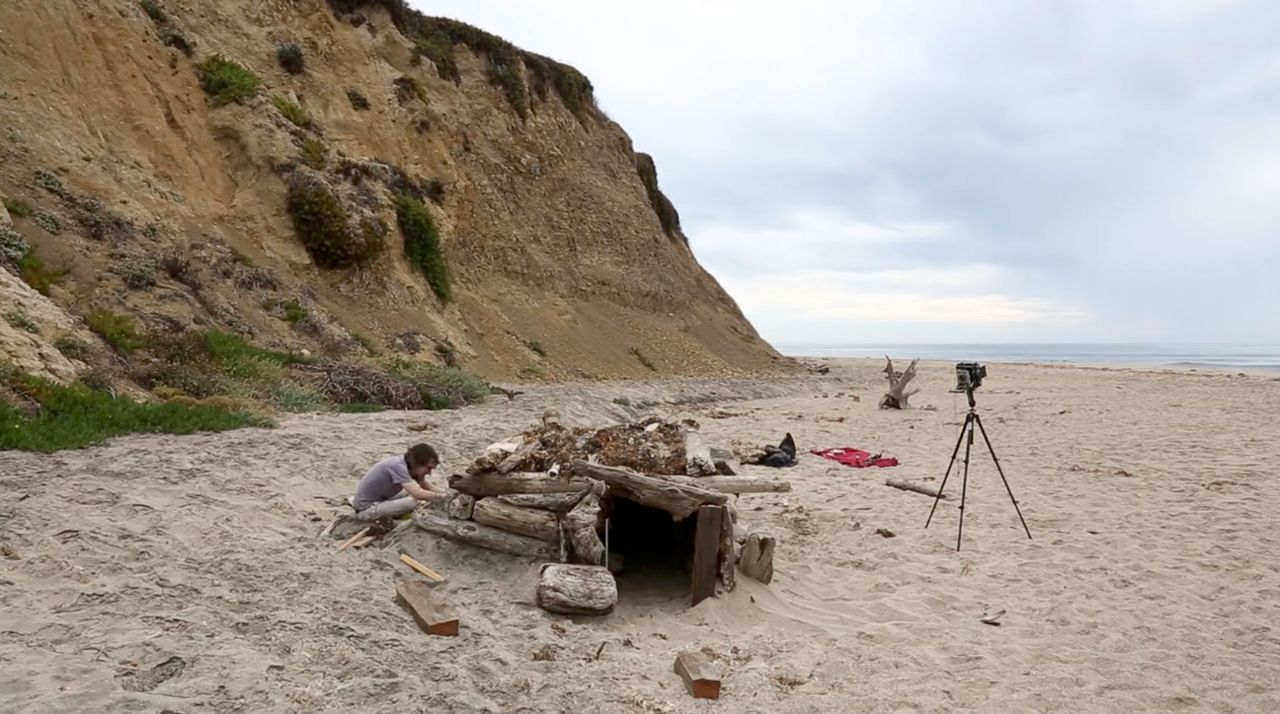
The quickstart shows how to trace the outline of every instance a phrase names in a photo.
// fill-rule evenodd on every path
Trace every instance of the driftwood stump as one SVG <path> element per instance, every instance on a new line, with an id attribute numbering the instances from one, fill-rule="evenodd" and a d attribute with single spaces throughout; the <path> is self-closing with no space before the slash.
<path id="1" fill-rule="evenodd" d="M 919 358 L 913 360 L 904 372 L 895 372 L 891 358 L 886 355 L 887 364 L 884 372 L 888 381 L 888 388 L 885 394 L 879 402 L 879 409 L 899 409 L 908 408 L 908 401 L 909 397 L 919 392 L 919 388 L 906 391 L 908 383 L 916 376 L 916 370 Z"/>
<path id="2" fill-rule="evenodd" d="M 773 575 L 773 557 L 775 545 L 774 537 L 755 533 L 751 533 L 747 537 L 742 550 L 739 562 L 739 568 L 747 575 L 765 584 L 771 583 Z"/>
<path id="3" fill-rule="evenodd" d="M 612 611 L 617 602 L 618 594 L 614 576 L 608 569 L 601 566 L 557 564 L 547 564 L 542 567 L 540 580 L 537 590 L 537 606 L 552 612 L 574 615 L 603 615 Z"/>
<path id="4" fill-rule="evenodd" d="M 603 483 L 597 481 L 589 491 L 561 521 L 562 535 L 562 559 L 566 559 L 565 546 L 571 547 L 574 558 L 578 563 L 594 565 L 598 565 L 604 562 L 605 547 L 599 536 L 599 523 L 600 499 L 607 489 Z"/>
<path id="5" fill-rule="evenodd" d="M 685 433 L 686 471 L 687 476 L 706 476 L 716 474 L 717 468 L 709 447 L 698 430 L 689 428 Z"/>

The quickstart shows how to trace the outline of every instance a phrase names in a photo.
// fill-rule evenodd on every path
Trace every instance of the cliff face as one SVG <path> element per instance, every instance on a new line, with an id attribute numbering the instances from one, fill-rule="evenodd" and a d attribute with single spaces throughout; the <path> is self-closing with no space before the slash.
<path id="1" fill-rule="evenodd" d="M 154 330 L 209 325 L 237 331 L 262 344 L 338 352 L 416 353 L 423 358 L 451 358 L 493 379 L 555 379 L 753 372 L 777 367 L 780 359 L 749 325 L 731 299 L 692 257 L 673 208 L 658 189 L 652 159 L 635 152 L 626 133 L 594 107 L 589 83 L 569 67 L 517 49 L 468 26 L 420 18 L 393 0 L 218 0 L 169 0 L 161 5 L 120 0 L 7 0 L 0 9 L 0 184 L 14 227 L 43 265 L 47 294 L 57 306 L 76 316 L 99 310 L 129 314 Z M 434 222 L 443 258 L 409 259 L 423 244 L 407 250 L 396 203 L 407 199 Z M 208 71 L 216 54 L 260 77 L 259 88 L 227 103 L 225 76 Z M 303 71 L 290 73 L 276 54 L 288 42 L 302 51 Z M 52 344 L 68 327 L 58 322 L 29 335 Z M 445 291 L 422 271 L 424 261 L 448 277 Z M 341 260 L 326 251 L 341 242 Z M 317 190 L 299 198 L 300 183 Z"/>

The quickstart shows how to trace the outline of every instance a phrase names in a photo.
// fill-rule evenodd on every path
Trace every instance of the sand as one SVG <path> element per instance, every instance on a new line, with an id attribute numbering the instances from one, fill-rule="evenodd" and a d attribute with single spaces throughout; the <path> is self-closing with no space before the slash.
<path id="1" fill-rule="evenodd" d="M 887 476 L 938 483 L 965 413 L 948 364 L 925 364 L 911 411 L 878 412 L 880 365 L 871 361 L 837 362 L 831 374 L 762 382 L 705 381 L 531 388 L 513 403 L 503 398 L 455 413 L 288 416 L 277 429 L 184 437 L 128 437 L 99 448 L 50 455 L 0 453 L 0 541 L 15 559 L 0 558 L 0 712 L 506 712 L 1279 711 L 1280 533 L 1280 381 L 1267 377 L 1012 365 L 995 365 L 978 398 L 989 432 L 1035 538 L 1028 541 L 988 458 L 974 460 L 963 551 L 954 552 L 957 508 L 945 501 L 930 529 L 922 529 L 932 499 L 883 486 Z M 457 546 L 408 529 L 376 548 L 338 554 L 320 533 L 335 511 L 316 497 L 346 494 L 367 464 L 420 438 L 405 427 L 425 420 L 435 426 L 420 435 L 443 452 L 441 475 L 461 469 L 480 447 L 532 422 L 550 406 L 567 422 L 602 423 L 645 411 L 698 417 L 712 442 L 773 443 L 790 430 L 803 448 L 854 445 L 901 458 L 896 469 L 852 469 L 808 455 L 785 474 L 796 486 L 790 494 L 750 494 L 738 501 L 743 521 L 779 537 L 775 579 L 769 587 L 742 577 L 737 591 L 690 608 L 669 583 L 620 581 L 623 601 L 608 618 L 570 620 L 533 606 L 536 563 Z M 425 637 L 392 600 L 394 582 L 413 575 L 395 560 L 401 549 L 449 576 L 439 588 L 463 620 L 458 638 Z M 716 653 L 725 678 L 720 702 L 692 701 L 671 669 L 677 652 L 705 647 Z M 1007 610 L 998 627 L 977 621 L 986 607 Z M 651 410 L 625 409 L 612 399 L 663 401 Z M 740 416 L 709 418 L 716 407 Z"/>

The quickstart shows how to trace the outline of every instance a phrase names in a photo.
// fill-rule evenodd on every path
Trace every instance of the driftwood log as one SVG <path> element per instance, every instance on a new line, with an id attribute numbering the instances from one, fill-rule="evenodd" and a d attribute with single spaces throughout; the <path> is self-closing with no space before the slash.
<path id="1" fill-rule="evenodd" d="M 471 518 L 476 522 L 511 532 L 551 542 L 558 538 L 559 526 L 557 516 L 550 511 L 514 505 L 502 501 L 496 498 L 482 498 L 475 502 Z"/>
<path id="2" fill-rule="evenodd" d="M 710 476 L 700 477 L 678 476 L 655 476 L 663 479 L 694 486 L 703 489 L 720 493 L 731 494 L 775 492 L 773 493 L 789 492 L 793 489 L 790 482 L 778 480 L 752 477 L 734 476 Z"/>
<path id="3" fill-rule="evenodd" d="M 542 567 L 536 598 L 538 606 L 552 612 L 574 615 L 603 615 L 612 611 L 617 602 L 618 596 L 616 580 L 606 567 L 590 565 L 547 564 Z"/>
<path id="4" fill-rule="evenodd" d="M 888 389 L 879 404 L 879 409 L 903 409 L 908 407 L 908 401 L 909 397 L 919 392 L 919 388 L 906 391 L 908 383 L 916 376 L 916 370 L 919 358 L 913 360 L 905 371 L 899 373 L 894 370 L 892 360 L 886 355 L 887 366 L 884 370 L 888 381 Z"/>
<path id="5" fill-rule="evenodd" d="M 605 547 L 599 536 L 599 523 L 600 499 L 607 487 L 602 482 L 595 482 L 591 489 L 561 521 L 562 535 L 562 560 L 565 543 L 569 546 L 576 561 L 583 564 L 598 565 L 604 562 Z"/>
<path id="6" fill-rule="evenodd" d="M 716 466 L 711 454 L 710 448 L 698 430 L 692 428 L 685 431 L 686 474 L 690 476 L 705 476 L 717 474 Z"/>
<path id="7" fill-rule="evenodd" d="M 523 443 L 513 452 L 500 462 L 496 468 L 497 473 L 504 474 L 510 473 L 518 469 L 523 462 L 536 452 L 541 445 L 537 440 L 532 440 Z"/>
<path id="8" fill-rule="evenodd" d="M 909 481 L 894 479 L 888 479 L 885 485 L 904 490 L 911 491 L 938 498 L 938 490 L 929 486 Z M 944 493 L 941 498 L 947 498 Z"/>
<path id="9" fill-rule="evenodd" d="M 742 550 L 739 565 L 743 573 L 765 584 L 771 583 L 773 575 L 773 557 L 775 545 L 774 537 L 755 533 L 751 533 L 747 537 Z"/>
<path id="10" fill-rule="evenodd" d="M 540 473 L 483 473 L 451 476 L 449 480 L 450 488 L 477 497 L 485 497 L 515 494 L 546 493 L 562 493 L 583 491 L 590 487 L 590 482 L 580 478 L 573 478 L 566 475 L 556 476 Z"/>
<path id="11" fill-rule="evenodd" d="M 534 494 L 514 494 L 498 496 L 498 500 L 517 506 L 541 509 L 562 514 L 567 512 L 574 508 L 587 492 L 586 490 L 574 492 Z"/>
<path id="12" fill-rule="evenodd" d="M 426 509 L 421 509 L 412 516 L 415 525 L 429 532 L 457 542 L 469 544 L 514 555 L 551 560 L 557 556 L 556 549 L 547 541 L 513 533 L 470 521 L 453 520 Z"/>
<path id="13" fill-rule="evenodd" d="M 694 486 L 669 480 L 643 475 L 627 469 L 593 464 L 580 460 L 574 462 L 572 471 L 576 476 L 596 479 L 605 483 L 624 497 L 638 504 L 666 511 L 672 515 L 673 520 L 683 520 L 695 512 L 701 505 L 723 505 L 728 499 L 727 495 L 714 492 Z"/>

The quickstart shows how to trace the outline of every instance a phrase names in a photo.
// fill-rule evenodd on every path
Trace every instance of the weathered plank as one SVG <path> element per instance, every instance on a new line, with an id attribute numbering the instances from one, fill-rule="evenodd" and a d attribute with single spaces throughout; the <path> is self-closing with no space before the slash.
<path id="1" fill-rule="evenodd" d="M 720 676 L 708 657 L 700 652 L 684 652 L 677 656 L 674 668 L 676 673 L 681 676 L 690 694 L 695 698 L 718 699 L 720 694 Z"/>
<path id="2" fill-rule="evenodd" d="M 420 509 L 412 516 L 415 525 L 427 531 L 454 541 L 474 545 L 488 549 L 515 555 L 546 559 L 555 559 L 557 550 L 547 541 L 513 533 L 470 521 L 453 520 L 426 509 Z"/>
<path id="3" fill-rule="evenodd" d="M 555 541 L 558 537 L 559 524 L 557 516 L 549 511 L 512 505 L 495 498 L 482 498 L 475 502 L 471 518 L 476 522 L 504 530 L 548 541 Z"/>
<path id="4" fill-rule="evenodd" d="M 743 573 L 763 583 L 767 584 L 771 582 L 773 575 L 773 559 L 775 544 L 774 538 L 770 536 L 751 532 L 744 543 L 739 561 L 739 566 Z"/>
<path id="5" fill-rule="evenodd" d="M 574 462 L 572 472 L 579 477 L 596 479 L 605 483 L 620 495 L 639 504 L 671 513 L 674 520 L 681 520 L 692 515 L 701 505 L 723 505 L 727 500 L 727 495 L 710 491 L 691 485 L 667 479 L 644 475 L 628 469 L 594 464 L 579 460 Z"/>
<path id="6" fill-rule="evenodd" d="M 584 479 L 571 477 L 567 474 L 559 476 L 552 476 L 545 473 L 513 473 L 503 474 L 492 472 L 464 475 L 455 475 L 450 477 L 449 482 L 450 487 L 458 491 L 477 497 L 486 497 L 513 494 L 578 492 L 589 488 L 590 483 Z"/>
<path id="7" fill-rule="evenodd" d="M 547 564 L 542 567 L 536 598 L 539 607 L 552 612 L 576 615 L 603 615 L 612 611 L 617 602 L 618 594 L 614 576 L 606 567 L 590 565 Z"/>
<path id="8" fill-rule="evenodd" d="M 698 508 L 694 544 L 692 575 L 692 605 L 696 605 L 703 600 L 715 595 L 716 582 L 719 569 L 719 554 L 723 528 L 722 524 L 727 518 L 723 506 L 704 505 Z"/>
<path id="9" fill-rule="evenodd" d="M 459 621 L 439 595 L 433 592 L 427 584 L 421 581 L 403 581 L 396 585 L 396 600 L 408 610 L 423 631 L 430 635 L 445 636 L 457 636 L 459 632 Z"/>

